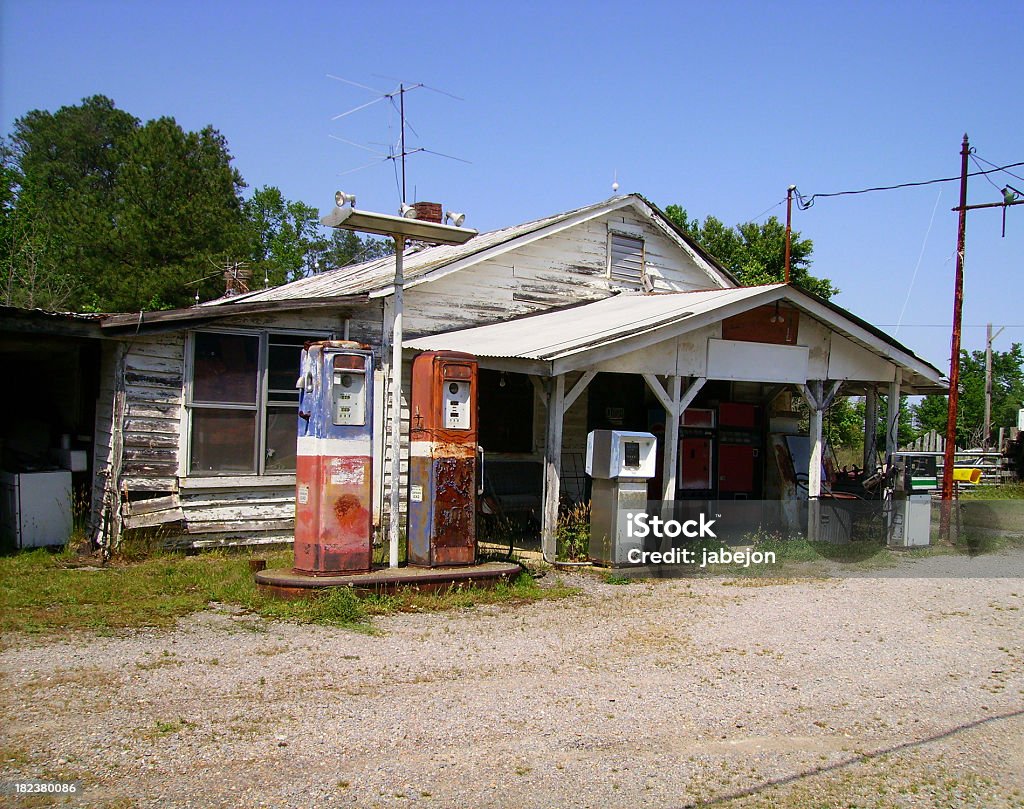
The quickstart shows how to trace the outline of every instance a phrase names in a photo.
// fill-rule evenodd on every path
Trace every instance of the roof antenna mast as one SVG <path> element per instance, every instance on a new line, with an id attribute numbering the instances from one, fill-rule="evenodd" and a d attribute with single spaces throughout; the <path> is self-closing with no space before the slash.
<path id="1" fill-rule="evenodd" d="M 406 156 L 405 139 L 404 83 L 400 83 L 399 88 L 400 114 L 400 125 L 401 169 L 402 183 L 401 204 L 405 205 L 407 201 L 406 184 L 406 165 L 405 160 Z"/>
<path id="2" fill-rule="evenodd" d="M 397 155 L 392 145 L 386 154 L 351 141 L 332 135 L 331 137 L 353 146 L 378 154 L 378 161 L 341 173 L 347 174 L 387 160 L 400 161 L 401 173 L 400 193 L 402 206 L 407 205 L 407 184 L 406 157 L 419 152 L 424 152 L 466 163 L 470 162 L 461 158 L 431 150 L 421 146 L 409 149 L 406 142 L 406 126 L 416 134 L 416 130 L 407 121 L 405 113 L 404 100 L 405 93 L 421 88 L 441 94 L 460 101 L 464 99 L 445 91 L 432 87 L 421 82 L 410 83 L 400 79 L 397 89 L 387 92 L 382 92 L 369 87 L 332 74 L 326 74 L 329 78 L 367 90 L 378 94 L 377 98 L 332 117 L 332 120 L 338 120 L 382 100 L 388 100 L 398 110 L 400 121 L 400 138 Z M 396 95 L 398 99 L 397 106 L 395 102 Z"/>

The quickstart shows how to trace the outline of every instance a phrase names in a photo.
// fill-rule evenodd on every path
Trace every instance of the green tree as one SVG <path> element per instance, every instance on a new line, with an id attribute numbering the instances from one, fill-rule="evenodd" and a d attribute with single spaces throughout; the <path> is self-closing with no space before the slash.
<path id="1" fill-rule="evenodd" d="M 197 133 L 183 131 L 172 118 L 162 118 L 143 124 L 104 96 L 92 96 L 76 106 L 61 107 L 56 113 L 34 110 L 16 121 L 11 138 L 14 233 L 32 245 L 42 269 L 67 268 L 74 283 L 67 302 L 74 307 L 116 311 L 187 305 L 194 294 L 194 281 L 210 274 L 210 262 L 218 263 L 244 249 L 240 193 L 245 183 L 233 167 L 224 137 L 210 126 Z M 203 292 L 209 297 L 216 293 L 218 282 L 209 279 Z M 20 278 L 17 265 L 7 278 Z M 32 221 L 31 230 L 18 223 Z"/>
<path id="2" fill-rule="evenodd" d="M 394 253 L 394 243 L 389 239 L 380 239 L 369 237 L 360 237 L 354 232 L 342 229 L 332 229 L 330 237 L 321 244 L 320 251 L 315 257 L 315 261 L 319 263 L 320 270 L 336 269 L 389 256 Z"/>
<path id="3" fill-rule="evenodd" d="M 985 351 L 978 350 L 973 352 L 961 351 L 958 410 L 957 415 L 957 445 L 961 447 L 975 447 L 984 443 Z M 1009 352 L 992 351 L 992 390 L 991 423 L 994 436 L 1000 427 L 1010 427 L 1016 424 L 1018 410 L 1024 406 L 1024 349 L 1020 343 L 1013 343 Z M 914 409 L 915 419 L 922 433 L 933 430 L 945 435 L 948 416 L 948 397 L 939 395 L 928 395 Z"/>
<path id="4" fill-rule="evenodd" d="M 785 275 L 785 226 L 774 216 L 762 224 L 747 222 L 730 228 L 713 216 L 707 216 L 703 222 L 690 218 L 686 210 L 678 205 L 670 205 L 664 210 L 668 218 L 729 270 L 746 286 L 783 282 Z M 790 277 L 794 285 L 823 298 L 831 298 L 839 292 L 828 279 L 815 277 L 809 271 L 813 242 L 800 236 L 799 231 L 791 231 Z"/>
<path id="5" fill-rule="evenodd" d="M 382 257 L 393 252 L 390 241 L 359 236 L 351 231 L 332 228 L 328 236 L 320 224 L 317 209 L 298 201 L 288 201 L 277 187 L 266 186 L 257 190 L 243 205 L 249 244 L 249 252 L 253 277 L 257 283 L 266 278 L 268 286 L 275 286 L 316 273 Z"/>
<path id="6" fill-rule="evenodd" d="M 301 202 L 286 200 L 278 187 L 266 186 L 256 190 L 243 206 L 250 245 L 250 256 L 254 278 L 266 278 L 272 287 L 303 277 L 308 271 L 310 257 L 315 255 L 323 239 L 316 209 Z"/>

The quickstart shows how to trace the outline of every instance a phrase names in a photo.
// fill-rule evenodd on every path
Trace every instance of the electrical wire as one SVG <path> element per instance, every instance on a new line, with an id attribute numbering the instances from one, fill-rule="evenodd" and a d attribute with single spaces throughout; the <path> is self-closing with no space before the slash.
<path id="1" fill-rule="evenodd" d="M 760 219 L 766 214 L 778 207 L 786 202 L 786 198 L 782 198 L 781 200 L 774 204 L 770 206 L 756 216 L 751 218 L 743 221 L 756 221 Z"/>
<path id="2" fill-rule="evenodd" d="M 1002 194 L 1002 190 L 986 173 L 985 178 L 1000 194 Z M 970 154 L 970 157 L 976 166 L 980 169 L 983 169 L 978 159 L 972 150 Z"/>
<path id="3" fill-rule="evenodd" d="M 940 183 L 959 181 L 960 176 L 945 178 L 940 178 L 922 181 L 909 182 L 886 186 L 879 186 L 862 189 L 825 193 L 817 193 L 806 197 L 797 190 L 794 191 L 800 210 L 806 210 L 812 206 L 818 198 L 823 198 L 856 195 L 880 191 L 895 190 L 904 188 L 925 186 Z M 991 169 L 968 173 L 967 177 L 985 175 L 1024 165 L 1023 161 L 996 167 Z"/>
<path id="4" fill-rule="evenodd" d="M 1023 182 L 1024 182 L 1024 178 L 1005 169 L 1008 167 L 1003 167 L 1003 171 L 1013 177 Z M 980 160 L 990 166 L 997 168 L 995 164 L 979 156 L 976 156 L 976 159 Z M 973 156 L 973 149 L 972 154 Z"/>

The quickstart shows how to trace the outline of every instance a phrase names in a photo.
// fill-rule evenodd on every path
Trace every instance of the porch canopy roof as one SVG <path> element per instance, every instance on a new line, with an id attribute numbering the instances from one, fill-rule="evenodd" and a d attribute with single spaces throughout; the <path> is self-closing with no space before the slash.
<path id="1" fill-rule="evenodd" d="M 406 347 L 413 351 L 446 350 L 466 352 L 478 356 L 482 367 L 551 377 L 574 371 L 594 370 L 595 366 L 669 341 L 762 305 L 784 301 L 871 354 L 877 374 L 850 378 L 845 388 L 851 393 L 864 384 L 891 382 L 896 368 L 902 369 L 903 392 L 911 394 L 946 393 L 949 387 L 941 372 L 879 329 L 834 304 L 786 284 L 672 293 L 623 293 L 610 298 L 486 326 L 448 332 L 406 341 Z M 666 362 L 675 366 L 655 371 L 661 374 L 692 375 L 674 358 Z M 770 370 L 766 368 L 765 381 L 772 381 Z M 759 344 L 749 343 L 752 353 Z"/>

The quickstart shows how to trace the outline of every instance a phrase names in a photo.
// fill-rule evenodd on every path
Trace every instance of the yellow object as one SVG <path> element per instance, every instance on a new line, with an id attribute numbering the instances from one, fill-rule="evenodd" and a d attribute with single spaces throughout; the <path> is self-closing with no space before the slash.
<path id="1" fill-rule="evenodd" d="M 955 482 L 965 482 L 975 484 L 979 483 L 981 479 L 981 469 L 977 468 L 955 468 L 953 478 Z"/>

